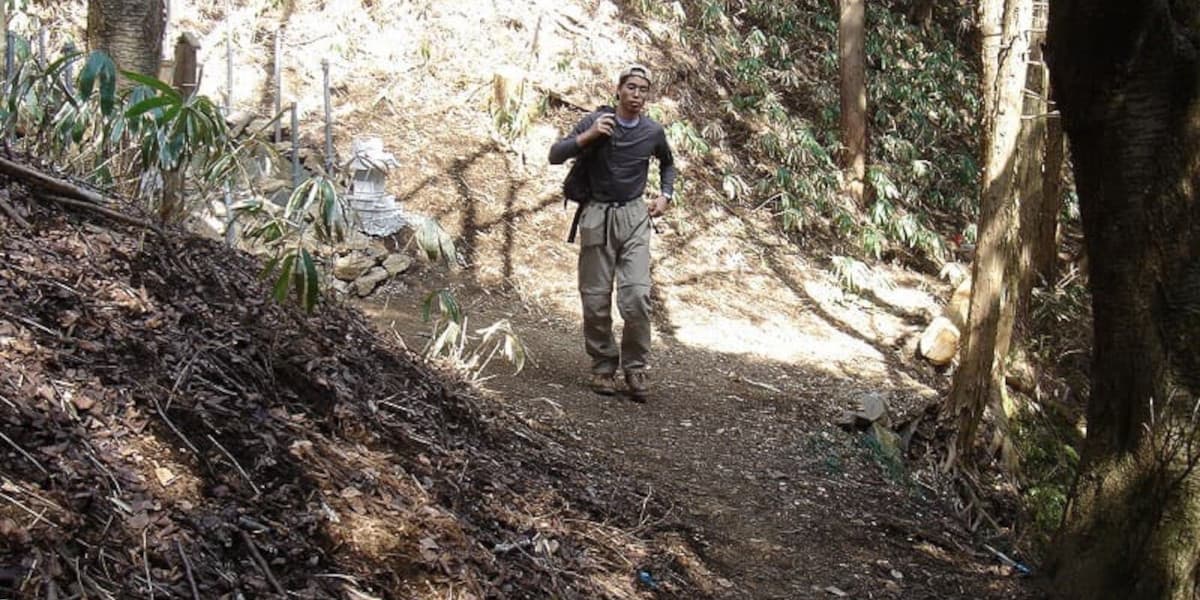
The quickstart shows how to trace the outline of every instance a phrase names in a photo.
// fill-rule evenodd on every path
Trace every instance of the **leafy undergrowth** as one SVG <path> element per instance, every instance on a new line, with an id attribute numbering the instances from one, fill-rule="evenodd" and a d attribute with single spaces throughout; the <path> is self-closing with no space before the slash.
<path id="1" fill-rule="evenodd" d="M 376 335 L 357 311 L 327 304 L 313 316 L 269 301 L 253 258 L 207 240 L 173 235 L 165 239 L 140 229 L 27 201 L 28 230 L 6 219 L 0 253 L 0 597 L 266 597 L 443 598 L 528 597 L 580 598 L 706 597 L 708 574 L 654 502 L 635 495 L 625 481 L 490 407 Z"/>

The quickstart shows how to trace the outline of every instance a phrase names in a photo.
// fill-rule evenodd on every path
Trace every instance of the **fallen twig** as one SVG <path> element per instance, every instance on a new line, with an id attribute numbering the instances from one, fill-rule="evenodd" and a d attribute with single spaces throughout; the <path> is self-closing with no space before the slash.
<path id="1" fill-rule="evenodd" d="M 741 380 L 745 383 L 757 387 L 771 391 L 775 393 L 782 393 L 781 389 L 775 386 L 768 384 L 760 382 L 755 381 L 748 378 L 742 377 Z"/>
<path id="2" fill-rule="evenodd" d="M 42 197 L 61 204 L 82 208 L 101 214 L 118 221 L 150 230 L 157 234 L 166 240 L 166 235 L 164 231 L 156 225 L 148 221 L 136 218 L 91 202 L 83 201 L 57 195 L 44 193 Z"/>
<path id="3" fill-rule="evenodd" d="M 61 528 L 60 526 L 44 516 L 44 512 L 40 513 L 35 512 L 30 508 L 25 505 L 18 500 L 1 492 L 0 493 L 0 499 L 6 500 L 25 512 L 34 517 L 34 522 L 29 526 L 31 527 L 36 526 L 39 522 L 43 521 L 55 528 Z"/>
<path id="4" fill-rule="evenodd" d="M 94 204 L 105 204 L 109 201 L 102 195 L 92 190 L 86 189 L 46 174 L 34 168 L 15 162 L 0 157 L 0 171 L 29 185 L 63 196 L 76 199 Z"/>
<path id="5" fill-rule="evenodd" d="M 30 229 L 31 225 L 9 204 L 5 197 L 0 197 L 0 212 L 2 212 L 12 220 L 18 224 L 23 229 Z"/>
<path id="6" fill-rule="evenodd" d="M 984 544 L 983 547 L 994 555 L 1004 564 L 1024 574 L 1030 574 L 1031 570 L 1029 567 L 1011 558 L 997 550 L 990 545 Z"/>
<path id="7" fill-rule="evenodd" d="M 67 512 L 64 508 L 52 501 L 42 496 L 35 492 L 18 485 L 5 477 L 0 485 L 0 489 L 10 492 L 20 492 L 25 495 L 36 500 L 44 506 L 61 513 Z"/>
<path id="8" fill-rule="evenodd" d="M 243 530 L 239 529 L 243 540 L 250 551 L 253 558 L 257 565 L 262 571 L 276 591 L 276 592 L 285 597 L 287 596 L 287 592 L 280 584 L 274 576 L 267 563 L 260 553 L 249 534 Z"/>
<path id="9" fill-rule="evenodd" d="M 142 539 L 143 561 L 147 581 L 147 585 L 150 600 L 154 600 L 154 583 L 152 578 L 149 564 L 147 544 L 147 532 L 150 527 L 145 527 L 142 532 Z"/>
<path id="10" fill-rule="evenodd" d="M 193 600 L 201 600 L 193 574 L 191 563 L 182 546 L 177 537 L 175 541 L 178 552 L 184 562 L 186 576 L 190 585 L 190 589 L 192 594 Z"/>
<path id="11" fill-rule="evenodd" d="M 653 493 L 653 487 L 651 486 L 648 491 L 641 504 L 638 526 L 639 528 L 645 525 L 646 521 L 646 514 L 648 505 Z"/>
<path id="12" fill-rule="evenodd" d="M 201 454 L 198 450 L 192 443 L 172 422 L 156 397 L 154 397 L 153 400 L 156 410 L 169 427 L 195 455 L 199 456 Z"/>
<path id="13" fill-rule="evenodd" d="M 31 455 L 23 449 L 5 434 L 0 433 L 0 439 L 2 439 L 28 460 L 44 474 L 48 476 L 49 474 L 48 470 L 42 465 Z"/>
<path id="14" fill-rule="evenodd" d="M 17 321 L 46 333 L 58 339 L 63 339 L 63 335 L 60 333 L 32 319 L 20 316 L 4 311 L 0 311 L 0 315 L 4 316 L 10 320 Z"/>
<path id="15" fill-rule="evenodd" d="M 262 494 L 248 474 L 235 459 L 232 454 L 227 451 L 211 434 L 207 434 L 208 439 L 229 459 L 238 471 L 248 483 L 254 492 L 256 497 Z"/>

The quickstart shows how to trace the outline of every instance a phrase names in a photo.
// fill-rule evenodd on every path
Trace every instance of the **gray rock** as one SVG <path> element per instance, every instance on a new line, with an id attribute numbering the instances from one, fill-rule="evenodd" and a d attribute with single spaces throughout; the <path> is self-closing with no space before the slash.
<path id="1" fill-rule="evenodd" d="M 351 291 L 351 287 L 349 283 L 335 278 L 331 282 L 330 287 L 341 295 L 348 295 Z"/>
<path id="2" fill-rule="evenodd" d="M 359 254 L 351 254 L 346 256 L 336 259 L 334 264 L 333 273 L 336 278 L 345 281 L 354 281 L 360 278 L 378 264 L 376 258 Z"/>
<path id="3" fill-rule="evenodd" d="M 851 430 L 857 429 L 861 430 L 870 428 L 874 425 L 880 425 L 885 428 L 891 425 L 887 405 L 887 394 L 874 392 L 862 395 L 859 399 L 860 406 L 858 411 L 845 411 L 833 422 L 844 429 Z"/>
<path id="4" fill-rule="evenodd" d="M 390 278 L 389 273 L 382 267 L 372 267 L 367 273 L 354 281 L 353 286 L 354 291 L 358 296 L 363 297 L 368 296 L 381 283 Z"/>
<path id="5" fill-rule="evenodd" d="M 883 421 L 886 425 L 888 409 L 885 395 L 878 393 L 870 393 L 861 397 L 859 401 L 861 405 L 860 417 L 872 423 Z"/>
<path id="6" fill-rule="evenodd" d="M 388 256 L 383 262 L 382 266 L 389 274 L 393 276 L 401 274 L 407 271 L 413 265 L 413 259 L 406 254 L 396 253 Z"/>

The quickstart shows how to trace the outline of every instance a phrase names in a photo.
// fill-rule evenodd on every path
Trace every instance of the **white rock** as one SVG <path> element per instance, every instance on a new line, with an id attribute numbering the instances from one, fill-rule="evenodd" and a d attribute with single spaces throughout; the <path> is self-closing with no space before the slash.
<path id="1" fill-rule="evenodd" d="M 935 365 L 942 366 L 949 364 L 957 355 L 960 336 L 960 331 L 951 320 L 945 317 L 937 317 L 922 334 L 918 346 L 918 353 Z"/>

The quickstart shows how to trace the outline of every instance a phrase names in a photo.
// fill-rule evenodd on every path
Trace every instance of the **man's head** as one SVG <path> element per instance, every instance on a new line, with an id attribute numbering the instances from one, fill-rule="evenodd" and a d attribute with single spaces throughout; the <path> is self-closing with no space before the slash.
<path id="1" fill-rule="evenodd" d="M 649 95 L 651 84 L 651 75 L 647 68 L 639 64 L 633 64 L 622 71 L 619 77 L 617 94 L 618 98 L 618 111 L 623 117 L 628 118 L 640 114 Z"/>

